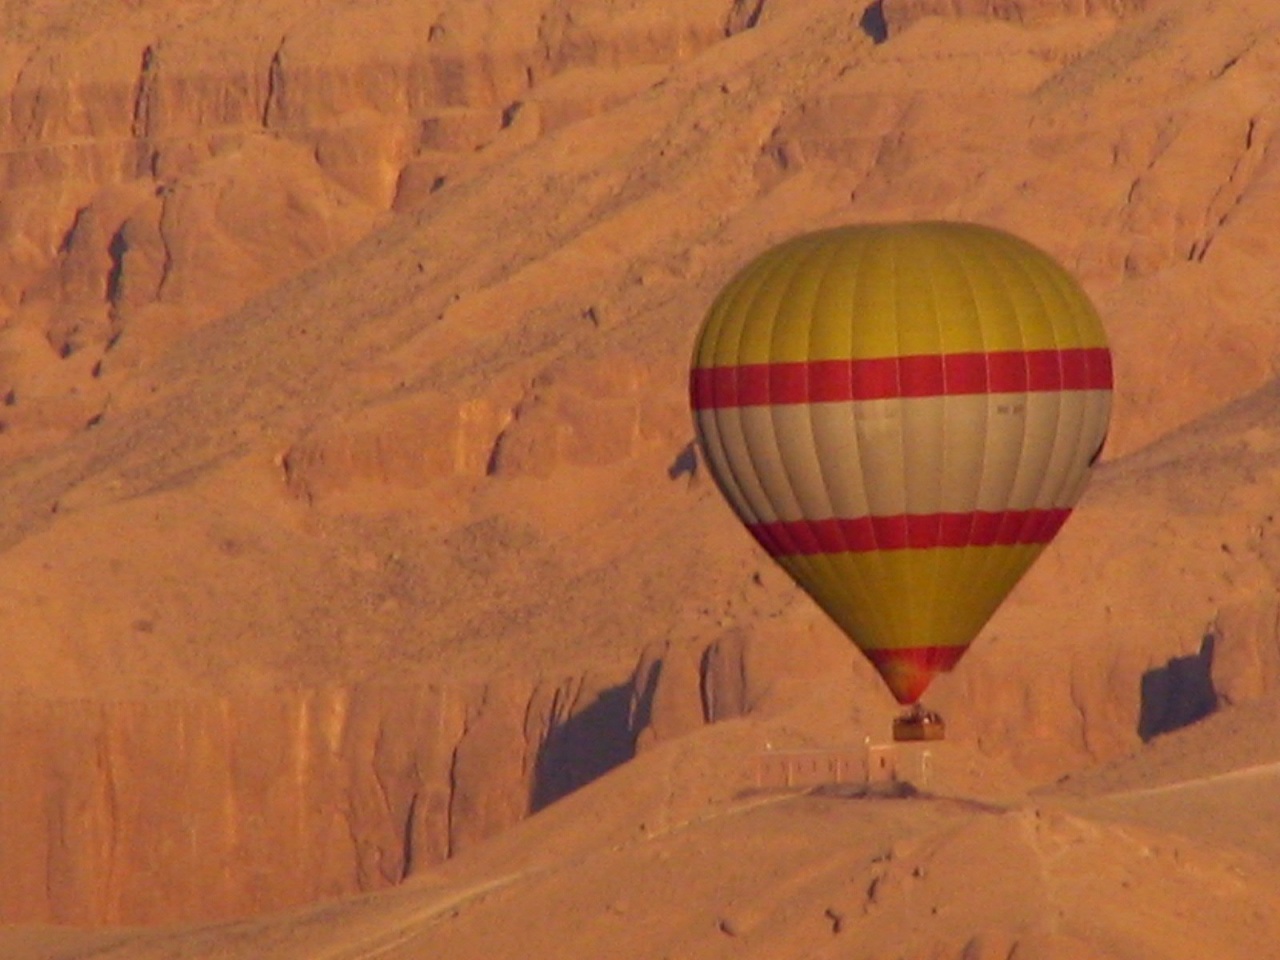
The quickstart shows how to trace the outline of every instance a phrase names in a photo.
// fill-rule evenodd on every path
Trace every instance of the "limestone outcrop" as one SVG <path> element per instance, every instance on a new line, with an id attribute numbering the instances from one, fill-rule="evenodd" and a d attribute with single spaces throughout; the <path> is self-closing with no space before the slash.
<path id="1" fill-rule="evenodd" d="M 592 678 L 540 682 L 497 678 L 481 685 L 389 685 L 265 692 L 257 696 L 132 700 L 8 700 L 0 705 L 0 735 L 9 759 L 0 786 L 0 829 L 6 837 L 0 915 L 6 923 L 141 924 L 226 918 L 384 888 L 495 835 L 631 755 L 624 698 Z"/>
<path id="2" fill-rule="evenodd" d="M 1280 169 L 1276 147 L 1280 25 L 1264 0 L 1131 2 L 738 0 L 469 2 L 53 3 L 0 3 L 0 638 L 0 835 L 6 844 L 0 918 L 132 923 L 220 917 L 389 885 L 495 836 L 636 752 L 661 759 L 694 731 L 801 746 L 878 737 L 895 710 L 862 661 L 741 531 L 699 463 L 685 401 L 689 342 L 709 301 L 742 261 L 789 234 L 851 220 L 943 217 L 1002 225 L 1045 247 L 1082 278 L 1110 329 L 1118 375 L 1114 427 L 1094 488 L 1057 543 L 932 697 L 964 753 L 1033 782 L 1109 763 L 1203 717 L 1268 702 L 1277 685 L 1276 400 Z M 645 788 L 685 797 L 694 817 L 700 769 Z"/>

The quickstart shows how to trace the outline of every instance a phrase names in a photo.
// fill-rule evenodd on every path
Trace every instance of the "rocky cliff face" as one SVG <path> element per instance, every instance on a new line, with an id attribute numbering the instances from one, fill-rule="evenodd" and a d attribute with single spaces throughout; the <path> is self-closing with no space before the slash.
<path id="1" fill-rule="evenodd" d="M 1144 12 L 1164 0 L 880 0 L 871 7 L 877 11 L 871 17 L 882 19 L 887 33 L 900 31 L 924 17 L 988 18 L 1019 23 L 1035 23 L 1061 18 L 1100 17 L 1125 17 Z"/>
<path id="2" fill-rule="evenodd" d="M 517 11 L 469 10 L 459 3 L 393 3 L 371 12 L 357 5 L 310 9 L 300 17 L 288 3 L 250 9 L 217 6 L 112 13 L 110 28 L 56 10 L 41 29 L 17 19 L 0 44 L 0 309 L 6 323 L 0 341 L 0 393 L 7 397 L 0 457 L 21 455 L 73 434 L 102 413 L 114 392 L 168 344 L 369 234 L 388 210 L 415 207 L 445 182 L 487 168 L 517 147 L 655 82 L 666 65 L 692 55 L 723 36 L 732 6 L 726 1 L 685 5 L 675 17 L 648 3 L 618 17 L 603 4 L 532 4 Z"/>
<path id="3" fill-rule="evenodd" d="M 129 923 L 225 916 L 385 885 L 496 832 L 630 755 L 709 723 L 775 716 L 797 743 L 859 742 L 894 712 L 867 667 L 749 543 L 699 468 L 683 396 L 689 338 L 711 295 L 743 259 L 784 234 L 845 220 L 943 216 L 999 223 L 1047 247 L 1081 276 L 1102 307 L 1115 341 L 1119 387 L 1113 440 L 1093 498 L 936 696 L 958 742 L 1037 778 L 1114 757 L 1214 706 L 1260 698 L 1276 685 L 1274 397 L 1263 391 L 1197 431 L 1168 434 L 1265 385 L 1280 362 L 1276 327 L 1276 26 L 1253 7 L 1183 3 L 744 2 L 618 3 L 175 3 L 121 11 L 103 3 L 0 6 L 0 732 L 9 758 L 0 781 L 4 919 Z"/>
<path id="4" fill-rule="evenodd" d="M 475 686 L 379 686 L 275 692 L 254 697 L 124 701 L 10 701 L 0 706 L 0 734 L 8 759 L 0 792 L 0 829 L 4 836 L 5 879 L 0 886 L 0 916 L 7 922 L 139 924 L 238 916 L 392 885 L 508 827 L 631 755 L 625 695 L 593 678 L 536 683 L 510 677 Z"/>
<path id="5" fill-rule="evenodd" d="M 184 5 L 112 14 L 109 29 L 66 9 L 27 20 L 6 8 L 0 57 L 0 392 L 4 397 L 0 459 L 30 455 L 91 427 L 165 349 L 253 297 L 366 236 L 390 211 L 417 207 L 444 183 L 480 171 L 530 139 L 588 116 L 658 80 L 666 66 L 722 37 L 729 4 L 686 5 L 675 17 L 649 4 L 619 18 L 604 4 L 474 11 L 456 3 L 399 3 L 370 11 L 359 5 L 300 11 L 287 3 L 244 9 Z M 129 924 L 235 915 L 390 884 L 513 823 L 630 754 L 628 719 L 611 685 L 591 678 L 549 682 L 532 675 L 476 683 L 318 687 L 265 694 L 99 695 L 113 661 L 108 640 L 90 671 L 28 662 L 9 679 L 46 688 L 68 682 L 70 698 L 5 701 L 0 712 L 9 763 L 0 788 L 7 873 L 0 913 L 7 920 Z M 496 385 L 494 398 L 428 393 L 349 412 L 304 432 L 277 458 L 286 490 L 301 502 L 326 505 L 353 491 L 419 490 L 442 478 L 545 473 L 554 462 L 611 463 L 632 453 L 635 439 L 615 439 L 614 420 L 643 430 L 633 374 L 618 380 L 616 417 L 565 431 L 553 420 L 564 391 L 521 395 Z M 165 620 L 143 610 L 126 629 L 146 645 Z M 506 444 L 502 432 L 514 417 L 543 425 Z M 83 618 L 99 633 L 101 608 L 91 599 Z M 111 590 L 137 587 L 118 567 Z"/>

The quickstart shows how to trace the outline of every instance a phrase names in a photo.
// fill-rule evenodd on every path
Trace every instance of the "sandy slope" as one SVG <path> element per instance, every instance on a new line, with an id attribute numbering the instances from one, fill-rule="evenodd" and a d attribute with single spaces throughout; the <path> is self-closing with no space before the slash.
<path id="1" fill-rule="evenodd" d="M 176 933 L 106 934 L 89 949 L 34 930 L 10 935 L 5 947 L 32 956 L 150 958 L 187 954 L 213 958 L 409 958 L 427 953 L 456 957 L 598 956 L 647 957 L 793 956 L 951 958 L 1264 956 L 1277 935 L 1276 862 L 1269 849 L 1230 829 L 1232 818 L 1274 791 L 1274 772 L 1236 774 L 1092 798 L 1048 793 L 1033 799 L 949 799 L 945 783 L 937 794 L 895 799 L 855 796 L 849 791 L 725 791 L 734 779 L 726 761 L 749 733 L 742 724 L 727 724 L 655 751 L 472 852 L 389 893 L 249 923 Z"/>

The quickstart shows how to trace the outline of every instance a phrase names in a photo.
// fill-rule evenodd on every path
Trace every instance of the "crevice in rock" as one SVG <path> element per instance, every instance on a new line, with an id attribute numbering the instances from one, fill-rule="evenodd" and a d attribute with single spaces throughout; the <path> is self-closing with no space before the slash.
<path id="1" fill-rule="evenodd" d="M 455 805 L 460 792 L 458 769 L 459 753 L 459 746 L 465 738 L 467 729 L 465 725 L 450 754 L 448 781 L 449 785 L 448 802 L 446 806 L 443 836 L 444 859 L 451 859 L 455 854 L 455 819 L 456 809 Z"/>
<path id="2" fill-rule="evenodd" d="M 401 865 L 401 873 L 398 880 L 402 880 L 410 876 L 414 866 L 414 846 L 418 839 L 415 835 L 415 820 L 420 796 L 418 792 L 414 792 L 409 799 L 405 816 L 403 830 Z"/>
<path id="3" fill-rule="evenodd" d="M 663 670 L 663 661 L 659 658 L 642 677 L 638 672 L 632 681 L 632 703 L 628 720 L 633 741 L 633 751 L 635 734 L 651 725 L 653 718 L 653 709 L 654 699 Z"/>
<path id="4" fill-rule="evenodd" d="M 130 131 L 135 140 L 146 138 L 149 128 L 149 109 L 151 88 L 154 77 L 155 51 L 153 46 L 147 45 L 142 52 L 137 83 L 134 91 Z"/>
<path id="5" fill-rule="evenodd" d="M 120 298 L 124 266 L 124 256 L 127 250 L 127 243 L 124 236 L 124 228 L 122 227 L 113 234 L 108 243 L 107 250 L 109 261 L 109 267 L 106 278 L 105 289 L 107 301 L 115 306 Z"/>
<path id="6" fill-rule="evenodd" d="M 724 35 L 728 37 L 749 29 L 753 29 L 759 22 L 765 6 L 765 0 L 736 0 L 729 14 L 724 27 Z"/>
<path id="7" fill-rule="evenodd" d="M 275 110 L 276 100 L 283 87 L 282 48 L 284 43 L 283 38 L 273 53 L 267 72 L 266 87 L 261 117 L 261 125 L 265 130 L 270 127 L 272 114 Z"/>

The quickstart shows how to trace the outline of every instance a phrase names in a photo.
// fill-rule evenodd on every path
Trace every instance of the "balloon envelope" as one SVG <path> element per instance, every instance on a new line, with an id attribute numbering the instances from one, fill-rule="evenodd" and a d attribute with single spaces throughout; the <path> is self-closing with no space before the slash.
<path id="1" fill-rule="evenodd" d="M 1098 314 L 1074 279 L 1044 252 L 1002 231 L 966 223 L 928 222 L 851 226 L 801 236 L 769 250 L 741 270 L 714 301 L 697 340 L 691 372 L 691 401 L 704 459 L 728 501 L 761 545 L 818 602 L 876 667 L 899 703 L 915 703 L 938 671 L 950 669 L 1069 515 L 1108 430 L 1112 380 L 1111 358 Z"/>

